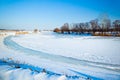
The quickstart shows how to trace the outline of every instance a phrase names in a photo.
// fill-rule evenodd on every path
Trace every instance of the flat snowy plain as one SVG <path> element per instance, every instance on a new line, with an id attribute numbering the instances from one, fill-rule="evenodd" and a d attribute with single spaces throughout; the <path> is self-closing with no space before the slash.
<path id="1" fill-rule="evenodd" d="M 1 62 L 0 67 L 0 79 L 3 80 L 89 80 L 89 78 L 93 80 L 119 80 L 120 78 L 120 48 L 120 38 L 118 37 L 110 37 L 90 36 L 76 35 L 58 34 L 51 32 L 46 31 L 42 31 L 42 32 L 36 34 L 32 34 L 13 36 L 8 36 L 0 37 L 0 58 L 2 62 L 3 58 L 8 62 L 5 63 Z M 20 63 L 18 64 L 22 67 L 18 68 L 13 67 L 13 63 L 11 68 L 10 64 L 10 60 L 14 61 L 16 64 Z M 40 68 L 38 70 L 46 69 L 46 72 L 36 72 L 32 70 L 38 68 L 36 67 Z M 27 66 L 24 70 L 24 67 L 20 65 L 23 64 L 25 65 L 23 66 Z M 29 67 L 33 66 L 32 67 L 32 68 Z M 11 33 L 6 33 L 9 34 Z M 32 65 L 30 66 L 27 65 Z M 45 73 L 48 72 L 50 73 Z"/>

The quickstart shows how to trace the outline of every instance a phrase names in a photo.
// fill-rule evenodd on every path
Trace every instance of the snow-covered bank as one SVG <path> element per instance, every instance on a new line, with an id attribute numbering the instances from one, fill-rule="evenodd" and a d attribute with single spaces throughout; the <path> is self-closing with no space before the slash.
<path id="1" fill-rule="evenodd" d="M 29 77 L 30 76 L 31 79 L 29 80 L 37 80 L 42 78 L 42 80 L 63 80 L 65 79 L 64 73 L 66 75 L 73 76 L 75 75 L 84 77 L 88 76 L 95 80 L 97 80 L 92 77 L 96 77 L 99 79 L 104 79 L 109 80 L 111 79 L 118 80 L 120 79 L 119 75 L 120 73 L 115 71 L 110 70 L 103 68 L 95 67 L 87 65 L 85 64 L 88 64 L 83 62 L 85 61 L 79 61 L 79 59 L 78 58 L 73 56 L 71 58 L 65 55 L 59 54 L 58 52 L 56 53 L 52 53 L 52 51 L 46 51 L 47 49 L 46 47 L 46 50 L 40 50 L 43 49 L 40 44 L 40 42 L 41 41 L 41 44 L 47 45 L 50 49 L 53 48 L 54 48 L 53 51 L 58 50 L 58 49 L 59 48 L 53 44 L 55 40 L 56 40 L 55 44 L 57 44 L 57 39 L 60 43 L 60 40 L 63 41 L 65 40 L 64 45 L 66 46 L 65 42 L 67 42 L 66 40 L 76 41 L 79 42 L 76 40 L 82 40 L 84 39 L 79 39 L 83 37 L 75 36 L 77 37 L 71 36 L 68 37 L 64 35 L 60 36 L 56 34 L 45 32 L 43 32 L 39 34 L 22 35 L 10 38 L 8 37 L 3 40 L 6 41 L 7 44 L 4 45 L 2 40 L 1 44 L 2 46 L 0 53 L 0 58 L 5 58 L 9 57 L 10 58 L 14 61 L 18 61 L 19 63 L 23 63 L 33 65 L 33 67 L 40 67 L 44 68 L 49 71 L 61 74 L 63 74 L 64 75 L 58 78 L 57 76 L 52 76 L 55 78 L 49 78 L 46 79 L 46 75 L 44 74 L 35 74 L 36 77 L 34 79 L 33 75 L 29 75 L 32 72 L 27 69 L 23 70 L 23 69 L 18 70 L 18 69 L 13 70 L 13 68 L 11 71 L 11 67 L 9 68 L 8 69 L 9 65 L 6 67 L 3 65 L 4 66 L 0 66 L 1 71 L 0 71 L 3 76 L 7 74 L 8 72 L 12 72 L 9 74 L 8 75 L 8 79 L 6 80 L 9 80 L 11 76 L 17 80 L 24 80 L 24 76 L 21 74 L 24 74 Z M 47 42 L 48 39 L 49 44 L 47 44 L 43 41 L 45 40 Z M 30 47 L 28 43 L 32 43 L 32 45 Z M 36 49 L 32 48 L 36 45 Z M 37 41 L 36 44 L 32 41 Z M 64 49 L 62 48 L 64 50 L 68 49 L 64 47 Z M 84 37 L 82 38 L 87 38 L 88 40 L 88 37 Z M 75 80 L 73 77 L 71 80 Z M 52 44 L 55 46 L 51 47 Z M 18 40 L 16 39 L 19 39 L 19 42 L 17 42 Z M 22 42 L 24 43 L 20 44 L 20 42 Z M 11 42 L 13 39 L 13 43 Z M 14 45 L 14 41 L 16 42 Z M 26 49 L 26 45 L 28 46 Z M 20 41 L 23 40 L 25 40 L 24 41 Z M 93 64 L 91 63 L 90 63 L 91 65 Z M 97 62 L 96 65 L 98 65 Z M 28 78 L 26 77 L 25 77 L 26 79 Z M 36 38 L 37 37 L 38 37 L 40 38 Z M 120 39 L 115 39 L 118 40 Z M 42 48 L 37 48 L 40 47 Z M 75 79 L 78 80 L 80 79 Z M 18 45 L 19 43 L 20 45 Z M 51 45 L 49 45 L 50 43 Z M 69 48 L 68 50 L 70 50 Z M 101 66 L 103 66 L 102 64 Z M 27 68 L 29 68 L 28 66 Z M 7 68 L 7 72 L 6 70 Z M 69 78 L 68 80 L 70 80 Z M 40 40 L 39 39 L 42 39 Z M 24 42 L 25 41 L 25 44 Z M 76 47 L 75 48 L 76 50 Z M 71 51 L 72 53 L 72 50 Z M 13 74 L 14 73 L 16 74 Z"/>
<path id="2" fill-rule="evenodd" d="M 44 69 L 45 68 L 36 67 L 32 65 L 20 63 L 15 61 L 12 61 L 12 59 L 8 58 L 4 59 L 1 59 L 0 62 L 0 70 L 2 67 L 2 72 L 3 70 L 4 69 L 6 69 L 6 67 L 13 71 L 18 70 L 22 71 L 22 72 L 26 70 L 31 78 L 34 77 L 35 79 L 36 80 L 42 80 L 40 79 L 45 80 L 72 80 L 85 79 L 85 80 L 89 79 L 98 80 L 103 80 L 99 78 L 98 78 L 88 75 L 84 74 L 79 72 L 79 76 L 77 75 L 70 76 L 66 74 L 64 75 L 65 74 L 60 74 L 49 71 Z M 4 75 L 4 74 L 0 72 L 1 76 L 0 74 L 0 79 L 5 78 L 3 77 L 7 75 Z M 15 77 L 15 79 L 18 75 L 14 76 L 10 76 L 12 77 Z M 77 71 L 73 71 L 73 72 L 78 73 Z M 9 75 L 7 76 L 8 80 L 10 77 L 8 77 Z M 28 77 L 27 75 L 26 79 Z M 9 69 L 8 71 L 10 72 Z M 43 74 L 45 75 L 40 75 Z M 33 79 L 28 79 L 31 80 Z M 4 66 L 5 68 L 3 68 Z M 21 77 L 20 75 L 19 77 Z M 22 78 L 24 78 L 23 76 Z"/>

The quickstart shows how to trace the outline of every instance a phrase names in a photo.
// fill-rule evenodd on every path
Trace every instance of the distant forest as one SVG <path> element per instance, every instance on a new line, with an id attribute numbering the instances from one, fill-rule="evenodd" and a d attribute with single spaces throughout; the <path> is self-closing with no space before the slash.
<path id="1" fill-rule="evenodd" d="M 55 32 L 65 34 L 87 34 L 85 33 L 90 34 L 91 34 L 95 36 L 120 36 L 120 20 L 115 20 L 112 22 L 107 14 L 103 14 L 99 16 L 99 18 L 92 20 L 88 22 L 82 23 L 71 23 L 73 24 L 64 23 L 64 25 L 59 28 L 55 28 L 54 31 Z"/>

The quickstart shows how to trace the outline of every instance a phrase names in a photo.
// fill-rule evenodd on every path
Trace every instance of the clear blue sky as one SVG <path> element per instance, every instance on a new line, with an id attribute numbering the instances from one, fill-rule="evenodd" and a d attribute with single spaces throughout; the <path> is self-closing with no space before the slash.
<path id="1" fill-rule="evenodd" d="M 36 28 L 41 29 L 51 29 L 55 27 L 59 27 L 63 25 L 61 24 L 67 23 L 65 22 L 72 23 L 87 22 L 98 17 L 99 14 L 104 12 L 108 14 L 112 20 L 119 19 L 120 19 L 120 0 L 0 0 L 0 29 L 32 29 Z"/>

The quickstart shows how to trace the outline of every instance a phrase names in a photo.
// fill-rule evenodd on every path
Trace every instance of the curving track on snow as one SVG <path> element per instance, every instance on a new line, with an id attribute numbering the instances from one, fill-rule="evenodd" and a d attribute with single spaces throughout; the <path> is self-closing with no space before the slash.
<path id="1" fill-rule="evenodd" d="M 98 62 L 94 62 L 83 60 L 81 60 L 69 57 L 62 56 L 56 55 L 51 54 L 39 51 L 34 50 L 27 48 L 24 47 L 17 44 L 16 42 L 12 41 L 12 39 L 11 38 L 15 36 L 9 36 L 4 39 L 4 44 L 8 47 L 12 49 L 21 51 L 29 55 L 32 55 L 30 54 L 38 56 L 39 54 L 39 58 L 40 57 L 51 60 L 64 63 L 72 64 L 76 65 L 76 63 L 79 67 L 79 65 L 88 66 L 101 68 L 110 70 L 120 72 L 119 67 L 120 69 L 120 65 L 107 64 Z M 102 78 L 98 78 L 85 74 L 79 72 L 69 69 L 70 70 L 78 74 L 83 76 L 88 77 L 94 80 L 99 80 Z M 72 79 L 80 77 L 78 76 L 70 76 L 74 78 Z M 118 76 L 118 80 L 120 75 L 116 75 Z M 69 76 L 66 77 L 71 78 Z M 53 71 L 52 73 L 54 73 Z"/>

